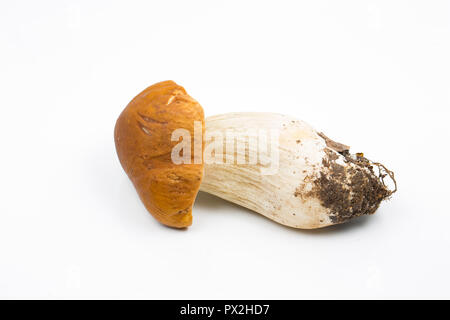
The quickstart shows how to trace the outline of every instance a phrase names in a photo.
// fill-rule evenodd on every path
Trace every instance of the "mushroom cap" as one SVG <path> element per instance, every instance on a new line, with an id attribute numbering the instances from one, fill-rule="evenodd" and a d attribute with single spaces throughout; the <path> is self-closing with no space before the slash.
<path id="1" fill-rule="evenodd" d="M 203 162 L 199 164 L 194 164 L 194 120 L 202 123 L 202 136 L 204 132 L 204 113 L 200 104 L 188 95 L 184 88 L 171 81 L 163 81 L 155 84 L 145 89 L 132 100 L 123 111 L 116 122 L 115 131 L 115 143 L 118 156 L 123 168 L 134 185 L 146 209 L 160 222 L 168 226 L 178 228 L 184 228 L 192 225 L 192 207 L 199 189 L 203 175 Z M 191 163 L 174 164 L 171 155 L 173 147 L 180 142 L 171 140 L 173 130 L 182 128 L 189 131 L 191 138 Z M 204 149 L 203 138 L 202 140 L 202 154 Z"/>

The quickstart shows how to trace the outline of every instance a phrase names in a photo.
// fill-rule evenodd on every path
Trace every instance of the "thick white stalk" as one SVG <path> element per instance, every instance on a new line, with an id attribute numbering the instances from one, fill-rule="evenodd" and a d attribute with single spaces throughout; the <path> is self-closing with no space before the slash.
<path id="1" fill-rule="evenodd" d="M 375 212 L 381 201 L 390 195 L 382 180 L 375 174 L 365 158 L 357 158 L 350 156 L 344 145 L 333 142 L 304 122 L 288 116 L 269 113 L 231 113 L 206 118 L 206 137 L 219 131 L 225 136 L 227 132 L 254 132 L 250 135 L 256 134 L 254 130 L 263 129 L 267 133 L 273 130 L 279 131 L 278 158 L 278 168 L 270 174 L 266 174 L 271 165 L 253 164 L 248 164 L 250 153 L 258 147 L 248 141 L 246 135 L 238 135 L 235 148 L 225 148 L 229 140 L 224 143 L 224 159 L 235 159 L 233 163 L 205 163 L 205 173 L 200 190 L 217 196 L 257 212 L 281 224 L 297 228 L 308 229 L 319 228 L 344 222 L 353 217 Z M 205 142 L 205 151 L 210 150 L 215 140 Z M 246 159 L 247 164 L 236 164 L 238 157 Z M 243 151 L 237 148 L 240 140 L 246 147 Z M 216 159 L 221 153 L 215 150 Z"/>

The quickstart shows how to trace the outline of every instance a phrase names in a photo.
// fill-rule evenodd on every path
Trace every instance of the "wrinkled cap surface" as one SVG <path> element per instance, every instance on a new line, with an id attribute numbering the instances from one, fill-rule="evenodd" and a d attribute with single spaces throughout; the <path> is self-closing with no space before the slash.
<path id="1" fill-rule="evenodd" d="M 192 222 L 192 207 L 199 189 L 203 174 L 203 163 L 194 163 L 194 146 L 200 144 L 203 152 L 204 113 L 200 104 L 188 95 L 184 88 L 171 81 L 165 81 L 153 85 L 144 90 L 131 101 L 118 118 L 115 128 L 115 141 L 117 153 L 122 166 L 134 185 L 142 201 L 149 212 L 160 222 L 171 227 L 182 228 L 190 226 Z M 191 152 L 190 163 L 174 164 L 171 156 L 173 148 L 183 140 L 172 141 L 172 133 L 177 129 L 185 129 L 191 136 L 190 148 Z M 194 135 L 194 125 L 196 121 L 201 123 L 200 142 L 197 135 Z"/>

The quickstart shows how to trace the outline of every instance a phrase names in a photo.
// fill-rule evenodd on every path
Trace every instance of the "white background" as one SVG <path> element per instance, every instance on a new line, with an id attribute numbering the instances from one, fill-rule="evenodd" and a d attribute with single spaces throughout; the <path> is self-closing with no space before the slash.
<path id="1" fill-rule="evenodd" d="M 450 114 L 450 1 L 155 1 L 2 1 L 0 5 L 0 164 L 0 298 L 274 298 L 450 298 L 450 239 L 448 122 Z M 146 211 L 118 162 L 113 143 L 113 127 L 120 112 L 135 95 L 154 82 L 173 79 L 204 106 L 206 116 L 233 111 L 263 111 L 289 114 L 304 120 L 336 140 L 351 145 L 353 151 L 363 151 L 371 159 L 381 161 L 396 173 L 400 191 L 373 216 L 361 218 L 348 224 L 315 231 L 303 231 L 283 227 L 259 215 L 209 195 L 200 193 L 195 205 L 193 226 L 183 232 L 159 225 Z"/>

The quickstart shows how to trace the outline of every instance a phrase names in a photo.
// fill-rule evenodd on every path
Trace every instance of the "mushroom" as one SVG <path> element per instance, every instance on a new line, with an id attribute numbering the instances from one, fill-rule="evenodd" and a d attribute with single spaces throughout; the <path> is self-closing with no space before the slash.
<path id="1" fill-rule="evenodd" d="M 269 113 L 231 113 L 209 117 L 205 121 L 202 108 L 184 89 L 171 81 L 164 81 L 147 88 L 130 102 L 117 121 L 115 129 L 116 148 L 121 164 L 133 183 L 146 208 L 160 222 L 171 227 L 182 228 L 192 225 L 192 207 L 199 190 L 212 194 L 257 212 L 283 225 L 304 229 L 314 229 L 342 223 L 359 216 L 375 213 L 382 201 L 389 198 L 397 189 L 394 174 L 381 164 L 370 161 L 361 154 L 352 155 L 346 145 L 333 141 L 304 122 L 288 116 Z M 182 142 L 172 133 L 181 128 L 194 139 L 192 144 L 184 134 Z M 183 161 L 174 163 L 173 155 L 178 155 L 181 145 L 183 150 Z M 385 180 L 386 176 L 392 179 L 394 190 L 390 190 Z"/>

